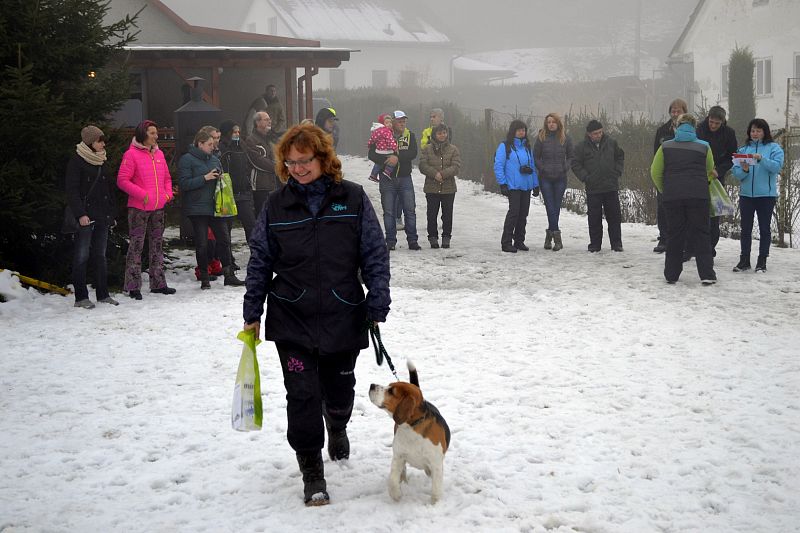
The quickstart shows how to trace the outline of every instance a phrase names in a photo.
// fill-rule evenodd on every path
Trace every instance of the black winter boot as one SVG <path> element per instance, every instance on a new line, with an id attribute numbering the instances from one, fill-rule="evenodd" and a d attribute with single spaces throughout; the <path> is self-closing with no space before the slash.
<path id="1" fill-rule="evenodd" d="M 231 266 L 228 266 L 223 269 L 224 279 L 224 286 L 241 286 L 246 285 L 244 281 L 237 278 Z"/>
<path id="2" fill-rule="evenodd" d="M 207 273 L 200 274 L 201 288 L 201 290 L 207 290 L 211 288 L 209 281 L 210 279 L 210 275 L 206 272 Z"/>
<path id="3" fill-rule="evenodd" d="M 439 243 L 437 239 L 431 239 L 433 238 L 429 239 L 430 247 L 433 249 L 438 249 L 440 248 Z"/>
<path id="4" fill-rule="evenodd" d="M 336 431 L 332 431 L 329 427 L 327 430 L 328 442 L 327 450 L 331 460 L 336 461 L 349 459 L 350 445 L 346 430 L 346 428 Z"/>
<path id="5" fill-rule="evenodd" d="M 767 256 L 758 256 L 757 261 L 756 267 L 755 268 L 755 272 L 766 272 L 767 268 L 766 264 L 767 258 Z"/>
<path id="6" fill-rule="evenodd" d="M 446 249 L 450 248 L 450 237 L 444 237 L 443 235 L 442 240 L 442 242 L 441 247 Z"/>
<path id="7" fill-rule="evenodd" d="M 546 232 L 546 236 L 544 244 L 544 249 L 548 250 L 552 248 L 553 232 L 547 228 Z"/>
<path id="8" fill-rule="evenodd" d="M 327 505 L 330 501 L 326 488 L 326 482 L 324 476 L 324 467 L 321 450 L 317 452 L 309 455 L 301 454 L 296 454 L 299 467 L 302 475 L 304 486 L 304 502 L 306 506 L 316 506 Z"/>
<path id="9" fill-rule="evenodd" d="M 553 235 L 554 243 L 552 250 L 554 251 L 558 251 L 562 249 L 563 247 L 561 233 L 561 231 L 557 230 L 553 231 Z"/>
<path id="10" fill-rule="evenodd" d="M 748 270 L 751 268 L 750 257 L 744 255 L 740 255 L 740 261 L 733 269 L 734 272 L 739 272 Z"/>

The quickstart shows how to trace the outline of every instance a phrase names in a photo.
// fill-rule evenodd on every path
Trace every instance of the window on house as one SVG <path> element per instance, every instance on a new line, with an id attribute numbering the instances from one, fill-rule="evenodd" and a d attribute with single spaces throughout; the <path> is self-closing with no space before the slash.
<path id="1" fill-rule="evenodd" d="M 345 69 L 329 69 L 330 83 L 330 90 L 345 90 Z"/>
<path id="2" fill-rule="evenodd" d="M 388 85 L 388 70 L 372 70 L 372 88 L 386 88 Z"/>
<path id="3" fill-rule="evenodd" d="M 277 35 L 278 33 L 278 19 L 275 15 L 275 17 L 269 17 L 268 22 L 268 34 L 271 35 Z"/>
<path id="4" fill-rule="evenodd" d="M 772 94 L 772 77 L 771 58 L 766 58 L 764 59 L 756 59 L 755 64 L 755 84 L 756 96 L 766 96 Z"/>
<path id="5" fill-rule="evenodd" d="M 402 70 L 400 73 L 400 87 L 418 87 L 418 82 L 419 72 L 412 70 Z"/>
<path id="6" fill-rule="evenodd" d="M 725 64 L 727 65 L 722 65 L 721 70 L 720 93 L 721 98 L 727 98 L 729 93 L 729 65 Z"/>
<path id="7" fill-rule="evenodd" d="M 794 55 L 794 69 L 793 76 L 795 79 L 793 84 L 794 90 L 800 90 L 800 53 L 796 52 Z"/>

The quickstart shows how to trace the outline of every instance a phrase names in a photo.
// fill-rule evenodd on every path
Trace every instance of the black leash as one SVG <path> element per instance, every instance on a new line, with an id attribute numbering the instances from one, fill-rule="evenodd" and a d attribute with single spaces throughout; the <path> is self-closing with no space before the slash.
<path id="1" fill-rule="evenodd" d="M 396 380 L 400 381 L 392 361 L 382 342 L 380 331 L 379 327 L 377 323 L 372 322 L 369 326 L 370 335 L 375 352 L 377 365 L 381 366 L 385 357 L 388 365 Z"/>

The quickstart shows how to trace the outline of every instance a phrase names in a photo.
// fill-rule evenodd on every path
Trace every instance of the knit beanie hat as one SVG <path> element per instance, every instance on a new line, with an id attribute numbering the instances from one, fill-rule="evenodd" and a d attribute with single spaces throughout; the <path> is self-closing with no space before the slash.
<path id="1" fill-rule="evenodd" d="M 224 120 L 220 125 L 219 130 L 222 137 L 226 139 L 230 137 L 234 127 L 237 124 L 232 120 Z"/>
<path id="2" fill-rule="evenodd" d="M 81 130 L 81 136 L 82 142 L 88 146 L 97 141 L 102 137 L 104 137 L 104 133 L 97 127 L 93 125 L 88 125 Z"/>
<path id="3" fill-rule="evenodd" d="M 590 120 L 586 127 L 586 132 L 590 133 L 603 128 L 603 126 L 598 120 L 594 119 L 593 119 L 591 120 Z"/>

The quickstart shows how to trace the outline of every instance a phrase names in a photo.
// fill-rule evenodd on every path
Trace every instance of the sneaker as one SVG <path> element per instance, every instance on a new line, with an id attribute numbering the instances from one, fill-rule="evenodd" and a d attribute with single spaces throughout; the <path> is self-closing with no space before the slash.
<path id="1" fill-rule="evenodd" d="M 73 307 L 87 309 L 91 309 L 95 308 L 95 304 L 93 303 L 88 299 L 84 299 L 75 302 Z"/>
<path id="2" fill-rule="evenodd" d="M 702 279 L 701 282 L 702 285 L 707 286 L 715 284 L 717 280 L 715 279 Z"/>
<path id="3" fill-rule="evenodd" d="M 112 305 L 117 306 L 119 305 L 119 302 L 112 298 L 113 297 L 108 296 L 108 297 L 98 300 L 98 302 Z"/>
<path id="4" fill-rule="evenodd" d="M 526 252 L 530 250 L 524 243 L 518 243 L 514 245 L 517 250 Z"/>
<path id="5" fill-rule="evenodd" d="M 380 182 L 380 177 L 377 175 L 370 175 L 368 178 L 369 181 L 372 181 L 378 183 Z"/>
<path id="6" fill-rule="evenodd" d="M 140 290 L 132 290 L 128 292 L 129 296 L 129 297 L 135 300 L 142 300 L 142 295 Z"/>
<path id="7" fill-rule="evenodd" d="M 176 289 L 169 287 L 165 286 L 160 288 L 155 289 L 151 289 L 150 292 L 153 293 L 168 295 L 171 295 L 176 293 Z"/>
<path id="8" fill-rule="evenodd" d="M 409 251 L 410 250 L 418 251 L 422 249 L 418 242 L 412 242 L 408 244 Z"/>

